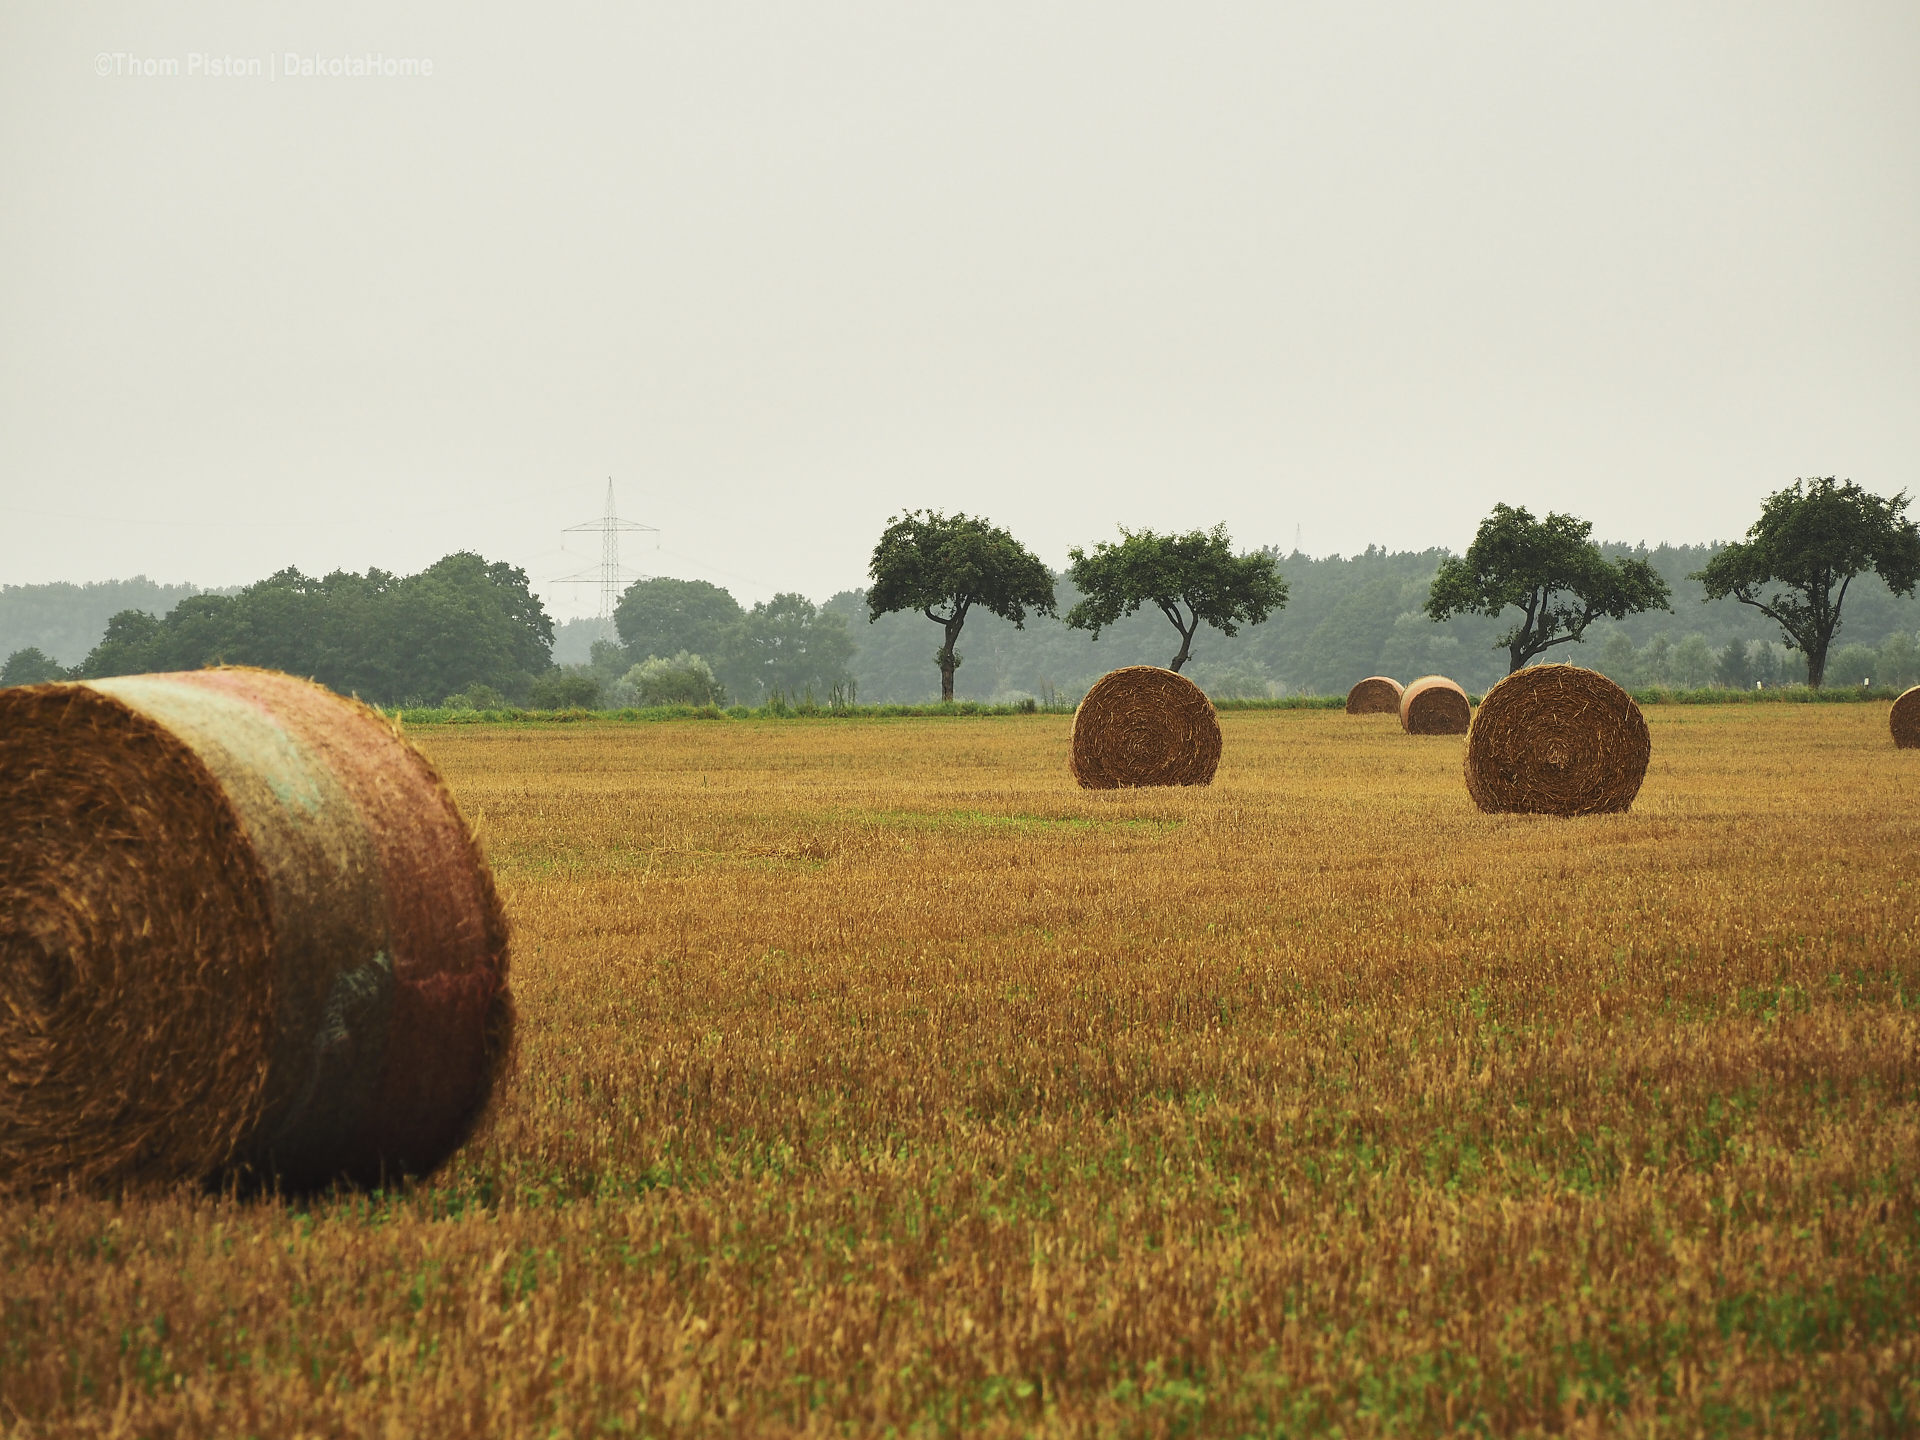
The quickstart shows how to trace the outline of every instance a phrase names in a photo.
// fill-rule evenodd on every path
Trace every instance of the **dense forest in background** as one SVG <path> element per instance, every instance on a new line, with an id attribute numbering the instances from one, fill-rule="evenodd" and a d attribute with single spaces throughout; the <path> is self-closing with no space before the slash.
<path id="1" fill-rule="evenodd" d="M 26 648 L 36 648 L 64 667 L 77 666 L 103 636 L 111 616 L 126 610 L 137 610 L 161 617 L 182 600 L 205 593 L 234 594 L 236 590 L 206 592 L 192 584 L 164 585 L 143 577 L 78 584 L 63 582 L 34 585 L 0 585 L 0 658 Z"/>
<path id="2" fill-rule="evenodd" d="M 430 703 L 468 693 L 515 702 L 612 703 L 628 674 L 658 647 L 624 645 L 597 620 L 572 620 L 556 631 L 522 572 L 463 553 L 411 577 L 340 572 L 314 580 L 290 569 L 242 590 L 215 594 L 146 580 L 0 587 L 0 657 L 31 646 L 87 675 L 190 667 L 216 661 L 273 665 L 382 703 Z M 1447 674 L 1471 690 L 1482 691 L 1505 672 L 1505 654 L 1494 643 L 1508 622 L 1468 616 L 1435 625 L 1420 611 L 1445 551 L 1392 552 L 1371 548 L 1356 556 L 1277 556 L 1291 593 L 1284 611 L 1232 639 L 1203 627 L 1186 673 L 1217 697 L 1342 693 L 1365 674 Z M 825 696 L 850 673 L 862 701 L 918 703 L 937 696 L 939 627 L 916 614 L 891 614 L 869 625 L 863 591 L 853 588 L 816 607 L 796 595 L 738 611 L 739 623 L 705 657 L 733 700 L 759 704 L 776 690 Z M 1596 623 L 1584 644 L 1557 646 L 1544 657 L 1593 665 L 1629 686 L 1788 683 L 1804 679 L 1804 664 L 1760 613 L 1729 598 L 1709 603 L 1689 574 L 1703 568 L 1719 546 L 1607 546 L 1605 554 L 1642 556 L 1673 586 L 1673 609 Z M 1097 642 L 1049 617 L 1031 618 L 1023 630 L 977 611 L 961 635 L 957 699 L 1078 698 L 1098 675 L 1123 664 L 1166 664 L 1180 643 L 1171 624 L 1146 609 L 1108 629 Z M 1829 668 L 1829 684 L 1906 684 L 1920 680 L 1920 601 L 1892 596 L 1875 574 L 1854 580 Z M 1055 582 L 1062 615 L 1080 597 L 1063 575 Z M 781 657 L 803 652 L 812 643 L 816 657 L 796 664 Z M 851 653 L 836 639 L 843 622 Z"/>
<path id="3" fill-rule="evenodd" d="M 402 577 L 372 568 L 364 575 L 338 571 L 317 579 L 290 568 L 231 594 L 189 593 L 160 614 L 131 607 L 110 615 L 103 633 L 72 672 L 83 678 L 193 669 L 220 663 L 263 666 L 313 678 L 335 690 L 387 705 L 436 703 L 448 694 L 481 685 L 523 704 L 551 666 L 552 626 L 523 571 L 466 552 L 450 555 L 417 575 Z M 14 670 L 17 651 L 9 651 L 8 670 Z"/>

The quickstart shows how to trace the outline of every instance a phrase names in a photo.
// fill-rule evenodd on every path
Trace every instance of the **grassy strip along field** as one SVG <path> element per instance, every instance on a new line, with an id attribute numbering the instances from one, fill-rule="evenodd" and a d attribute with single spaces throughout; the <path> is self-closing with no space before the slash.
<path id="1" fill-rule="evenodd" d="M 602 711 L 582 709 L 547 711 L 519 709 L 492 710 L 412 708 L 396 712 L 410 725 L 614 722 L 625 723 L 677 720 L 887 719 L 898 718 L 982 718 L 1074 713 L 1072 704 L 961 702 L 919 705 L 829 705 L 778 701 L 765 707 L 668 706 Z M 1718 705 L 1723 704 L 1889 703 L 1901 692 L 1889 688 L 1835 687 L 1816 690 L 1805 685 L 1762 691 L 1732 690 L 1720 687 L 1683 690 L 1657 688 L 1631 692 L 1640 704 Z M 1343 696 L 1294 695 L 1275 698 L 1224 698 L 1213 701 L 1220 711 L 1282 710 L 1343 710 Z M 1477 706 L 1479 696 L 1469 696 Z"/>
<path id="2" fill-rule="evenodd" d="M 1914 937 L 1920 756 L 1890 747 L 1884 704 L 1653 708 L 1653 767 L 1631 814 L 1569 821 L 1478 814 L 1463 791 L 1461 737 L 1407 738 L 1391 716 L 1229 710 L 1220 778 L 1209 790 L 1082 793 L 1066 775 L 1067 719 L 463 727 L 417 731 L 488 843 L 516 929 L 523 1053 L 493 1123 L 431 1183 L 298 1205 L 183 1194 L 122 1202 L 69 1196 L 6 1205 L 0 1264 L 0 1434 L 954 1434 L 1911 1433 L 1920 1423 L 1920 965 Z"/>

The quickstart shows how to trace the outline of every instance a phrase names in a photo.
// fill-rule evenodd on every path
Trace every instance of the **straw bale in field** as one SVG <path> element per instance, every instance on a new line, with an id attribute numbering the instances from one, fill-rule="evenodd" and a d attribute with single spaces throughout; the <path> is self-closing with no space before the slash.
<path id="1" fill-rule="evenodd" d="M 1395 715 L 1399 711 L 1403 688 L 1395 679 L 1383 676 L 1372 676 L 1360 681 L 1350 689 L 1346 702 L 1346 713 L 1352 715 L 1382 713 Z"/>
<path id="2" fill-rule="evenodd" d="M 1405 733 L 1423 735 L 1450 735 L 1467 733 L 1472 719 L 1472 707 L 1464 690 L 1449 678 L 1435 675 L 1416 679 L 1403 689 L 1398 708 Z"/>
<path id="3" fill-rule="evenodd" d="M 63 1182 L 92 1187 L 134 1187 L 229 1176 L 296 1189 L 431 1170 L 466 1137 L 512 1045 L 506 928 L 488 871 L 435 770 L 378 714 L 306 681 L 255 669 L 221 669 L 0 690 L 0 1192 Z"/>
<path id="4" fill-rule="evenodd" d="M 1641 786 L 1650 758 L 1650 731 L 1638 706 L 1624 690 L 1599 672 L 1563 664 L 1533 666 L 1505 677 L 1484 696 L 1473 719 L 1465 762 L 1466 787 L 1480 809 L 1492 813 L 1530 813 L 1563 816 L 1626 812 Z"/>
<path id="5" fill-rule="evenodd" d="M 1895 745 L 1899 748 L 1920 748 L 1920 685 L 1904 691 L 1895 701 L 1890 714 L 1890 728 Z"/>
<path id="6" fill-rule="evenodd" d="M 1090 689 L 1075 712 L 1071 742 L 1071 770 L 1082 787 L 1102 789 L 1170 785 L 1206 785 L 1212 781 L 1221 755 L 1222 737 L 1215 707 L 1198 685 L 1175 672 L 1151 666 L 1129 666 L 1107 673 Z"/>

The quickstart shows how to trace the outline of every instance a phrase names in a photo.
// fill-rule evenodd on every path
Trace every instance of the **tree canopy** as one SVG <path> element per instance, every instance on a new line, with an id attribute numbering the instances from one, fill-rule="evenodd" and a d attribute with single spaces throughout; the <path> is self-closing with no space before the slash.
<path id="1" fill-rule="evenodd" d="M 1779 624 L 1788 646 L 1805 654 L 1810 686 L 1823 685 L 1829 649 L 1841 622 L 1841 608 L 1852 580 L 1866 571 L 1876 572 L 1894 595 L 1911 595 L 1920 576 L 1920 530 L 1902 514 L 1911 501 L 1905 491 L 1883 499 L 1853 483 L 1828 478 L 1800 479 L 1768 496 L 1745 540 L 1728 545 L 1692 578 L 1702 581 L 1709 601 L 1730 595 Z M 1783 587 L 1763 595 L 1769 583 Z"/>
<path id="2" fill-rule="evenodd" d="M 1163 535 L 1145 529 L 1134 533 L 1122 527 L 1120 544 L 1098 543 L 1091 555 L 1076 547 L 1070 551 L 1069 577 L 1084 597 L 1065 618 L 1069 628 L 1089 630 L 1096 641 L 1101 631 L 1149 603 L 1159 608 L 1180 634 L 1181 643 L 1168 668 L 1178 673 L 1191 657 L 1193 638 L 1203 622 L 1233 638 L 1242 624 L 1257 625 L 1287 604 L 1288 586 L 1277 570 L 1273 554 L 1263 550 L 1235 556 L 1224 524 L 1209 530 Z"/>
<path id="3" fill-rule="evenodd" d="M 219 663 L 252 664 L 312 677 L 331 688 L 380 703 L 432 701 L 482 685 L 520 699 L 549 667 L 553 627 L 522 570 L 461 551 L 408 578 L 373 569 L 362 575 L 342 571 L 317 579 L 286 569 L 232 596 L 196 595 L 180 602 L 163 619 L 131 609 L 110 617 L 105 636 L 79 667 L 85 677 L 198 668 Z"/>
<path id="4" fill-rule="evenodd" d="M 1672 609 L 1669 584 L 1643 558 L 1625 557 L 1609 561 L 1589 538 L 1591 522 L 1552 512 L 1537 522 L 1527 509 L 1496 504 L 1464 556 L 1444 560 L 1430 587 L 1424 613 L 1437 623 L 1461 613 L 1498 618 L 1511 607 L 1521 611 L 1520 620 L 1497 638 L 1493 646 L 1508 649 L 1511 674 L 1554 645 L 1581 641 L 1590 623 L 1603 616 L 1617 619 L 1652 608 Z"/>
<path id="5" fill-rule="evenodd" d="M 780 593 L 769 602 L 757 603 L 731 628 L 725 638 L 723 667 L 727 691 L 751 703 L 760 703 L 777 694 L 794 700 L 808 694 L 824 701 L 834 692 L 851 688 L 849 665 L 856 647 L 842 614 L 823 610 L 798 593 Z"/>
<path id="6" fill-rule="evenodd" d="M 1028 612 L 1051 616 L 1056 608 L 1051 570 L 1006 531 L 981 518 L 927 510 L 891 518 L 875 549 L 868 569 L 872 584 L 867 593 L 870 624 L 887 613 L 916 609 L 943 629 L 943 644 L 933 657 L 941 675 L 942 702 L 953 701 L 954 674 L 962 660 L 955 648 L 969 612 L 977 606 L 1023 629 Z"/>
<path id="7" fill-rule="evenodd" d="M 711 660 L 720 655 L 727 630 L 743 618 L 743 609 L 727 590 L 706 582 L 660 577 L 637 582 L 624 591 L 614 615 L 615 625 L 632 663 L 640 663 L 651 657 L 668 658 L 684 652 Z"/>
<path id="8" fill-rule="evenodd" d="M 26 647 L 9 654 L 0 670 L 0 687 L 30 685 L 67 679 L 67 670 L 37 647 Z"/>

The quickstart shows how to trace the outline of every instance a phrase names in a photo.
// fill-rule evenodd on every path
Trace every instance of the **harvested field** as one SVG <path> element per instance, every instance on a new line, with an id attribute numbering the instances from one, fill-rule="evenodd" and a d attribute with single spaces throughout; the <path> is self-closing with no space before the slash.
<path id="1" fill-rule="evenodd" d="M 190 1194 L 123 1204 L 74 1198 L 0 1204 L 0 1434 L 223 1434 L 974 1433 L 1901 1433 L 1920 1418 L 1920 969 L 1914 948 L 1920 756 L 1889 746 L 1887 705 L 1652 707 L 1652 762 L 1631 813 L 1567 819 L 1479 813 L 1461 783 L 1464 737 L 1421 742 L 1326 711 L 1231 711 L 1211 788 L 1081 791 L 1067 771 L 1067 717 L 495 727 L 415 731 L 489 848 L 515 934 L 521 1061 L 490 1126 L 427 1185 L 294 1207 Z"/>

